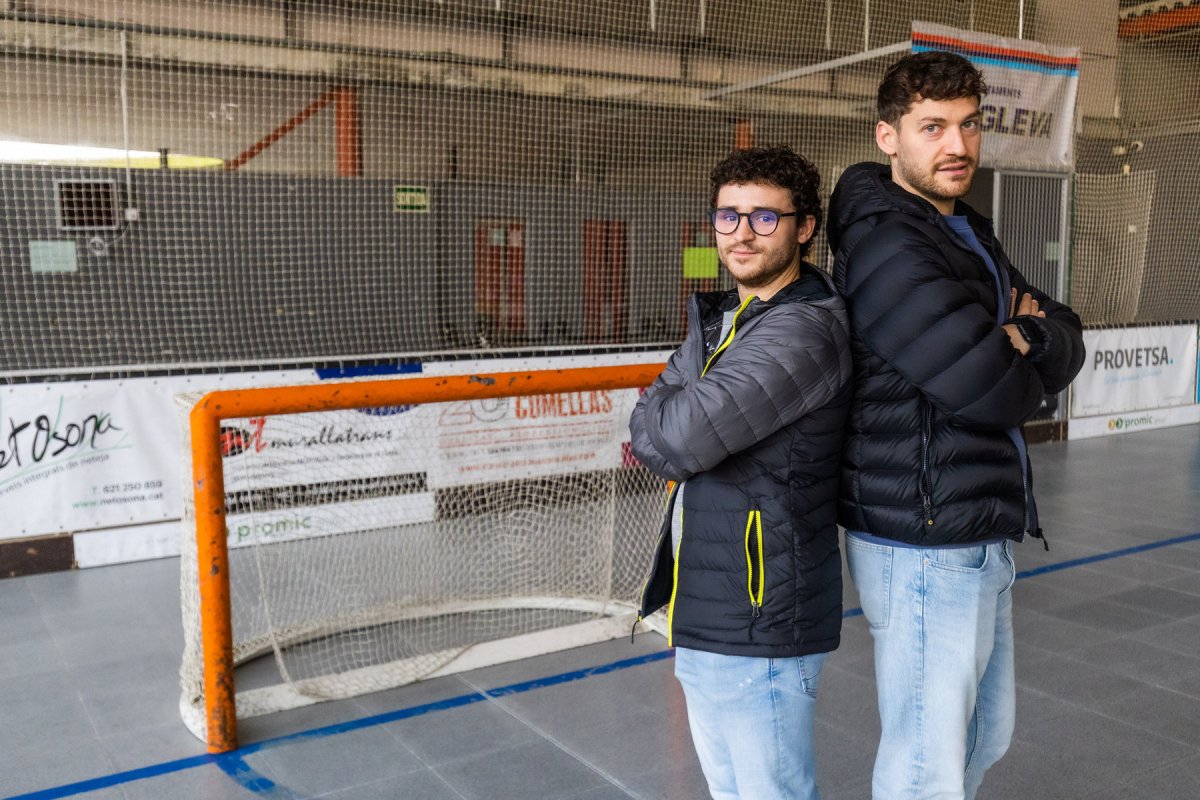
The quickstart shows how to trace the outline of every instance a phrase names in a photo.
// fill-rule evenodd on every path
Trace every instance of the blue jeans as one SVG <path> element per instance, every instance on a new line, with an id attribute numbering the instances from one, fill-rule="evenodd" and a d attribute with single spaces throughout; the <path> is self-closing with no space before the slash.
<path id="1" fill-rule="evenodd" d="M 927 549 L 882 546 L 847 533 L 847 554 L 849 569 L 875 643 L 875 669 L 882 733 L 873 774 L 872 800 L 969 800 L 975 797 L 986 770 L 1003 756 L 1011 741 L 1015 718 L 1015 681 L 1011 589 L 1015 576 L 1010 542 L 967 548 Z"/>
<path id="2" fill-rule="evenodd" d="M 675 673 L 684 690 L 693 740 L 713 800 L 820 800 L 815 784 L 812 736 L 818 681 L 826 653 L 779 659 L 722 655 L 677 647 L 675 658 Z"/>

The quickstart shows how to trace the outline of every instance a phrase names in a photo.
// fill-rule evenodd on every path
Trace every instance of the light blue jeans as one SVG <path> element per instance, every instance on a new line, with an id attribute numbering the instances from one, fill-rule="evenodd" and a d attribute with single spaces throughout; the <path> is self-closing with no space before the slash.
<path id="1" fill-rule="evenodd" d="M 971 800 L 976 795 L 984 774 L 1009 748 L 1015 720 L 1015 681 L 1011 589 L 1015 576 L 1010 542 L 967 548 L 927 549 L 882 546 L 847 533 L 848 566 L 875 643 L 875 669 L 882 733 L 873 774 L 872 800 Z"/>
<path id="2" fill-rule="evenodd" d="M 815 784 L 812 735 L 818 681 L 826 653 L 779 659 L 722 655 L 677 647 L 675 658 L 675 673 L 684 690 L 693 741 L 713 800 L 820 800 Z"/>

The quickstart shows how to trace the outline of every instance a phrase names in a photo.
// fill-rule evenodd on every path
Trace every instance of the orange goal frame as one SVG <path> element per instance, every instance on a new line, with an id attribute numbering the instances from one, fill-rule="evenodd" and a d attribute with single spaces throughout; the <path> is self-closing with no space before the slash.
<path id="1" fill-rule="evenodd" d="M 393 379 L 219 391 L 204 394 L 190 412 L 203 659 L 207 746 L 210 753 L 225 753 L 238 747 L 225 499 L 220 428 L 223 419 L 437 402 L 445 402 L 594 390 L 638 388 L 649 386 L 663 369 L 662 363 L 637 365 Z"/>

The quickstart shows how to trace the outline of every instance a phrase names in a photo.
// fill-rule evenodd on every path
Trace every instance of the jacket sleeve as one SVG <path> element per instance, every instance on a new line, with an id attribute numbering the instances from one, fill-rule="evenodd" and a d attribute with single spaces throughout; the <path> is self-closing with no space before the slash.
<path id="1" fill-rule="evenodd" d="M 1020 354 L 994 316 L 950 270 L 945 256 L 928 234 L 907 220 L 888 220 L 860 239 L 846 256 L 844 289 L 853 329 L 869 349 L 892 366 L 955 424 L 982 429 L 1004 429 L 1017 426 L 1039 410 L 1046 387 L 1035 364 Z"/>
<path id="2" fill-rule="evenodd" d="M 639 445 L 670 466 L 674 474 L 661 473 L 678 480 L 713 468 L 731 455 L 746 449 L 807 414 L 830 403 L 848 386 L 852 375 L 847 331 L 830 311 L 805 304 L 795 304 L 770 311 L 733 343 L 701 378 L 682 384 L 665 385 L 660 391 L 647 392 L 639 403 L 642 414 L 636 425 L 642 429 L 642 444 L 635 438 L 634 449 L 640 459 Z"/>
<path id="3" fill-rule="evenodd" d="M 631 446 L 634 454 L 642 464 L 655 474 L 668 480 L 681 481 L 690 478 L 691 474 L 676 466 L 655 446 L 648 433 L 646 411 L 648 404 L 662 396 L 671 396 L 683 390 L 687 381 L 687 374 L 682 365 L 688 363 L 690 341 L 686 343 L 670 357 L 663 371 L 651 386 L 641 394 L 631 415 L 630 422 Z M 694 353 L 691 358 L 699 358 Z"/>
<path id="4" fill-rule="evenodd" d="M 1046 294 L 1029 284 L 1019 271 L 1009 266 L 1010 284 L 1022 294 L 1027 292 L 1038 301 L 1039 308 L 1045 313 L 1045 317 L 1020 317 L 1040 330 L 1038 341 L 1031 343 L 1031 350 L 1025 357 L 1035 368 L 1041 377 L 1047 393 L 1055 394 L 1065 389 L 1081 370 L 1086 356 L 1082 335 L 1082 325 L 1078 316 L 1067 306 L 1052 299 Z"/>

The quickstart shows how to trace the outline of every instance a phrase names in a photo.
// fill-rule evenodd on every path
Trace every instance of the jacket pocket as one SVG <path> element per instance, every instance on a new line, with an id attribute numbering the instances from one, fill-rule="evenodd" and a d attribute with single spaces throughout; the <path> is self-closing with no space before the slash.
<path id="1" fill-rule="evenodd" d="M 745 531 L 745 550 L 747 577 L 747 590 L 751 607 L 752 619 L 760 616 L 763 603 L 765 578 L 763 547 L 763 536 L 761 510 L 751 510 L 748 514 Z"/>
<path id="2" fill-rule="evenodd" d="M 933 491 L 930 460 L 930 454 L 932 434 L 933 406 L 922 397 L 921 404 L 921 442 L 919 488 L 922 503 L 924 524 L 928 527 L 934 526 L 932 495 Z"/>

